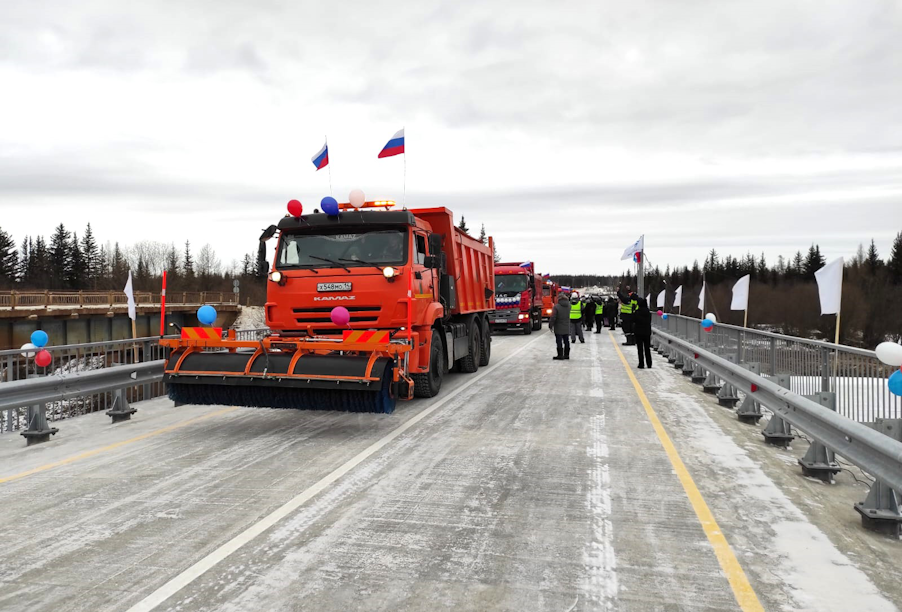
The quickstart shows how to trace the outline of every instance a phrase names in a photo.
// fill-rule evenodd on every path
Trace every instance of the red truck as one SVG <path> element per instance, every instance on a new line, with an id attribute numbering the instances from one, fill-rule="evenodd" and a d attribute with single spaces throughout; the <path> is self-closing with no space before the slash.
<path id="1" fill-rule="evenodd" d="M 543 321 L 549 320 L 551 314 L 560 291 L 560 285 L 553 281 L 546 279 L 543 284 L 543 289 L 542 293 L 543 299 L 543 306 L 542 317 Z"/>
<path id="2" fill-rule="evenodd" d="M 319 213 L 285 217 L 261 235 L 261 244 L 278 234 L 274 263 L 268 274 L 265 320 L 273 334 L 261 341 L 238 341 L 232 331 L 224 338 L 208 331 L 215 328 L 185 328 L 181 339 L 159 341 L 170 350 L 163 378 L 175 403 L 209 404 L 332 409 L 389 413 L 398 399 L 435 396 L 440 391 L 444 375 L 453 364 L 461 372 L 473 372 L 489 363 L 491 352 L 490 313 L 494 307 L 493 239 L 485 245 L 454 226 L 451 210 L 444 208 L 389 210 L 394 201 L 366 202 L 358 211 L 343 203 L 338 215 Z"/>
<path id="3" fill-rule="evenodd" d="M 522 329 L 528 336 L 532 331 L 541 329 L 543 301 L 542 292 L 543 277 L 535 272 L 534 265 L 530 262 L 523 263 L 496 263 L 494 267 L 495 281 L 495 310 L 490 314 L 491 324 L 494 330 Z"/>

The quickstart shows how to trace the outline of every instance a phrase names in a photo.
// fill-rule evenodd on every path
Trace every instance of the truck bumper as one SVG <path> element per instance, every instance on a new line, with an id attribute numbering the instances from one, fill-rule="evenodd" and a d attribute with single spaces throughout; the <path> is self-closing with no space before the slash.
<path id="1" fill-rule="evenodd" d="M 526 316 L 517 309 L 493 310 L 489 315 L 489 320 L 493 330 L 520 329 L 525 329 L 532 324 L 531 318 L 519 318 Z"/>

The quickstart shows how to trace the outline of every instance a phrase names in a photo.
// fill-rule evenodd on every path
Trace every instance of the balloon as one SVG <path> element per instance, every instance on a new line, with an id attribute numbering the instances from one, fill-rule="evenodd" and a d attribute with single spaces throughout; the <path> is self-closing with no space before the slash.
<path id="1" fill-rule="evenodd" d="M 703 327 L 703 330 L 706 332 L 710 332 L 713 330 L 714 326 L 713 325 L 709 325 L 711 326 Z"/>
<path id="2" fill-rule="evenodd" d="M 52 357 L 49 351 L 45 350 L 40 350 L 35 356 L 35 362 L 37 366 L 41 367 L 45 367 L 49 366 L 52 362 Z"/>
<path id="3" fill-rule="evenodd" d="M 885 364 L 896 367 L 902 366 L 902 345 L 894 342 L 883 342 L 876 347 L 876 354 L 879 360 Z M 32 340 L 34 343 L 34 336 L 32 336 Z"/>
<path id="4" fill-rule="evenodd" d="M 355 189 L 350 192 L 349 197 L 349 202 L 356 210 L 362 207 L 365 201 L 365 196 L 363 191 L 359 189 Z"/>
<path id="5" fill-rule="evenodd" d="M 712 322 L 712 324 L 716 324 L 717 320 L 716 316 L 712 313 L 707 313 L 704 317 Z"/>
<path id="6" fill-rule="evenodd" d="M 289 214 L 295 217 L 300 217 L 303 212 L 303 207 L 301 202 L 297 200 L 293 199 L 288 202 L 287 207 Z"/>
<path id="7" fill-rule="evenodd" d="M 897 370 L 889 377 L 888 382 L 888 387 L 891 393 L 898 396 L 902 396 L 902 370 Z"/>
<path id="8" fill-rule="evenodd" d="M 704 327 L 713 327 L 714 323 L 711 319 L 706 318 L 701 321 L 701 326 Z"/>
<path id="9" fill-rule="evenodd" d="M 663 316 L 664 313 L 662 309 L 661 311 L 660 308 L 657 312 L 658 317 L 659 316 Z"/>
<path id="10" fill-rule="evenodd" d="M 215 308 L 209 305 L 204 305 L 199 308 L 197 312 L 197 318 L 200 323 L 207 325 L 211 325 L 215 322 L 217 315 Z"/>
<path id="11" fill-rule="evenodd" d="M 31 343 L 35 346 L 39 348 L 43 348 L 47 343 L 49 339 L 48 335 L 45 331 L 41 330 L 37 330 L 31 334 Z"/>
<path id="12" fill-rule="evenodd" d="M 32 343 L 25 343 L 20 348 L 22 356 L 27 358 L 32 354 L 36 352 L 37 347 Z"/>
<path id="13" fill-rule="evenodd" d="M 662 316 L 663 319 L 666 320 L 667 320 L 669 316 L 668 313 L 664 313 Z"/>
<path id="14" fill-rule="evenodd" d="M 339 216 L 339 209 L 338 202 L 332 197 L 328 196 L 321 199 L 321 207 L 324 213 L 330 216 Z"/>
<path id="15" fill-rule="evenodd" d="M 336 325 L 342 327 L 347 326 L 350 321 L 350 312 L 344 307 L 338 306 L 333 308 L 330 314 L 331 321 Z"/>

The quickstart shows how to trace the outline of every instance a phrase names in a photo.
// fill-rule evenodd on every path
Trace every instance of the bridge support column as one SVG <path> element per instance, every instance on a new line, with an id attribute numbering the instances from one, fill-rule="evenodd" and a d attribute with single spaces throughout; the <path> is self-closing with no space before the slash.
<path id="1" fill-rule="evenodd" d="M 900 494 L 878 479 L 872 485 L 865 501 L 856 503 L 854 508 L 861 515 L 862 525 L 867 529 L 890 535 L 898 538 L 902 533 L 902 512 L 900 512 Z M 878 418 L 875 422 L 875 429 L 902 443 L 902 419 L 886 419 Z"/>
<path id="2" fill-rule="evenodd" d="M 771 418 L 762 433 L 766 443 L 771 444 L 776 446 L 787 447 L 795 437 L 792 433 L 790 424 L 785 421 L 774 412 Z M 776 378 L 776 383 L 787 389 L 791 388 L 791 374 L 778 374 Z"/>
<path id="3" fill-rule="evenodd" d="M 798 460 L 804 475 L 814 477 L 831 484 L 834 480 L 833 476 L 842 469 L 836 461 L 834 452 L 827 448 L 817 440 L 812 440 L 808 450 L 803 458 Z M 836 398 L 835 393 L 827 392 L 820 392 L 808 398 L 831 410 L 836 411 Z"/>

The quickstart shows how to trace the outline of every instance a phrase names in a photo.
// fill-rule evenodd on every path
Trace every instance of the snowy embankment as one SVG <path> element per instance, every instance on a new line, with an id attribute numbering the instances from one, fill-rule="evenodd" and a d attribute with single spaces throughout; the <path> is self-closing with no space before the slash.
<path id="1" fill-rule="evenodd" d="M 239 306 L 239 314 L 236 320 L 231 328 L 237 330 L 254 329 L 262 329 L 266 327 L 264 310 L 262 306 Z"/>

